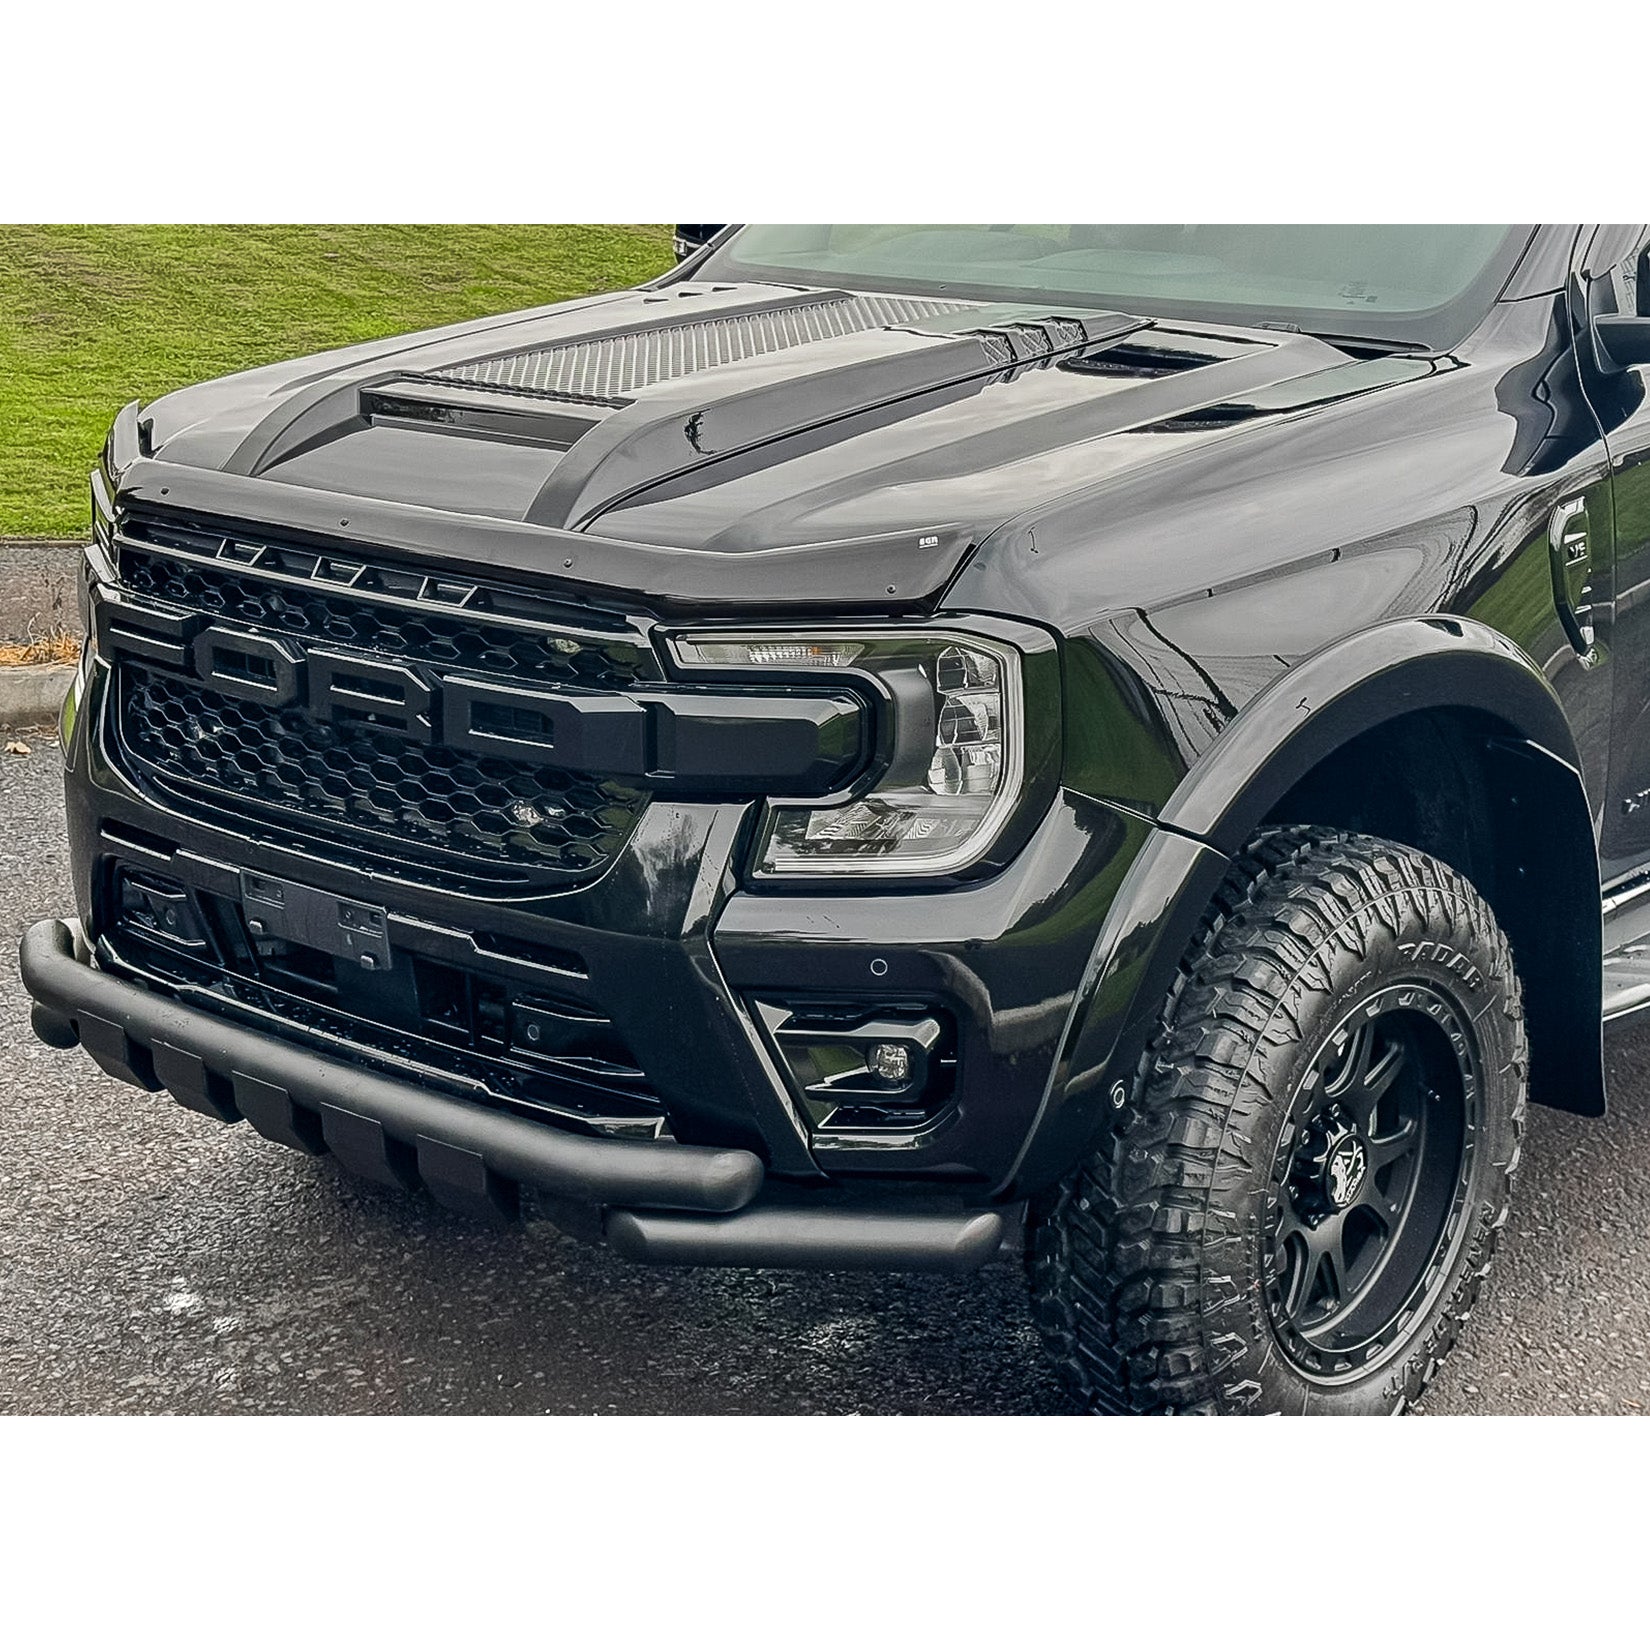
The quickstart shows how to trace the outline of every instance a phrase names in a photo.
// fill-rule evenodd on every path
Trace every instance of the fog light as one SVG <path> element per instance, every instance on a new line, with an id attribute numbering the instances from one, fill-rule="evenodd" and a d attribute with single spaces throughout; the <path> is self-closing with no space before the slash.
<path id="1" fill-rule="evenodd" d="M 882 1042 L 874 1045 L 869 1052 L 868 1064 L 873 1074 L 886 1083 L 902 1085 L 909 1081 L 912 1069 L 911 1055 L 908 1046 L 898 1043 Z"/>
<path id="2" fill-rule="evenodd" d="M 754 1005 L 796 1085 L 805 1112 L 816 1132 L 888 1128 L 917 1128 L 932 1120 L 950 1099 L 956 1077 L 955 1036 L 947 1017 L 913 1004 L 891 1004 L 883 1008 L 821 1001 L 784 1003 L 755 998 Z"/>

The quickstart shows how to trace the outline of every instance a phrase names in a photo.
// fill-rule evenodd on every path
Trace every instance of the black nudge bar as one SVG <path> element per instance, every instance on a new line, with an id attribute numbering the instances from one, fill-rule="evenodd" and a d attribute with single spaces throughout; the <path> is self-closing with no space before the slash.
<path id="1" fill-rule="evenodd" d="M 71 928 L 49 919 L 28 929 L 19 954 L 24 985 L 39 1006 L 34 1028 L 49 1043 L 82 1045 L 109 1074 L 148 1090 L 167 1088 L 184 1105 L 226 1122 L 245 1118 L 271 1139 L 307 1152 L 331 1150 L 349 1167 L 408 1185 L 423 1180 L 439 1200 L 463 1206 L 490 1205 L 497 1211 L 512 1182 L 524 1182 L 575 1203 L 727 1213 L 753 1201 L 764 1180 L 764 1164 L 750 1151 L 681 1145 L 589 1139 L 419 1088 L 237 1026 L 97 969 L 77 957 Z"/>
<path id="2" fill-rule="evenodd" d="M 226 1123 L 245 1119 L 271 1140 L 307 1152 L 331 1151 L 351 1170 L 410 1188 L 422 1183 L 438 1201 L 469 1213 L 509 1218 L 523 1182 L 568 1204 L 605 1210 L 605 1236 L 628 1258 L 669 1264 L 975 1271 L 1002 1247 L 1013 1211 L 957 1207 L 858 1207 L 779 1200 L 756 1203 L 766 1175 L 760 1158 L 742 1149 L 590 1139 L 408 1084 L 241 1027 L 94 967 L 77 950 L 75 929 L 49 918 L 26 931 L 20 953 L 22 979 L 35 1002 L 33 1028 L 52 1047 L 83 1046 L 109 1075 L 148 1090 L 168 1089 L 183 1105 Z"/>

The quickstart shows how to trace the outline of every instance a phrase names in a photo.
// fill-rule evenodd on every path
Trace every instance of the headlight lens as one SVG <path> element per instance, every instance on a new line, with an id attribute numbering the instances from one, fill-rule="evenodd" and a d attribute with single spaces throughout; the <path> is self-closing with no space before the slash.
<path id="1" fill-rule="evenodd" d="M 105 442 L 99 464 L 90 476 L 91 538 L 77 572 L 77 601 L 82 631 L 89 636 L 92 632 L 91 591 L 94 583 L 112 583 L 115 579 L 115 471 L 113 461 L 115 434 L 113 428 Z"/>
<path id="2" fill-rule="evenodd" d="M 80 706 L 86 692 L 89 663 L 94 654 L 93 646 L 89 640 L 83 646 L 78 666 L 61 706 L 59 716 L 59 745 L 65 765 L 71 765 L 73 760 L 72 743 Z"/>
<path id="3" fill-rule="evenodd" d="M 112 466 L 113 431 L 105 443 L 98 469 L 93 473 L 90 483 L 92 528 L 93 541 L 109 556 L 113 552 L 113 479 L 115 472 Z"/>
<path id="4" fill-rule="evenodd" d="M 979 860 L 999 833 L 1019 796 L 1023 756 L 1020 656 L 1006 644 L 964 633 L 886 634 L 865 632 L 827 635 L 722 635 L 679 638 L 672 645 L 685 669 L 806 673 L 817 670 L 868 675 L 891 714 L 892 733 L 877 782 L 864 795 L 827 806 L 790 805 L 782 800 L 771 807 L 757 855 L 757 874 L 776 877 L 934 875 L 957 871 Z"/>

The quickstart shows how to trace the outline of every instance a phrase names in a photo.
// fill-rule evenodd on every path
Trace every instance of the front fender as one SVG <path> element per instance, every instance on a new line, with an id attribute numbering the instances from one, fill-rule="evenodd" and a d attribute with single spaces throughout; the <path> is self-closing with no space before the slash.
<path id="1" fill-rule="evenodd" d="M 1392 621 L 1334 644 L 1284 674 L 1245 705 L 1190 769 L 1158 816 L 1158 827 L 1129 870 L 1096 941 L 1035 1126 L 1006 1189 L 1023 1196 L 1050 1185 L 1095 1147 L 1118 1096 L 1130 1086 L 1171 985 L 1231 861 L 1306 775 L 1349 742 L 1401 716 L 1420 710 L 1471 711 L 1496 730 L 1480 754 L 1499 805 L 1486 855 L 1495 886 L 1484 890 L 1515 947 L 1530 1028 L 1532 1099 L 1593 1116 L 1604 1106 L 1601 1018 L 1602 915 L 1596 842 L 1573 737 L 1559 701 L 1539 669 L 1509 640 L 1473 620 L 1439 616 Z"/>
<path id="2" fill-rule="evenodd" d="M 1549 753 L 1579 777 L 1580 763 L 1571 729 L 1558 698 L 1538 666 L 1508 638 L 1476 621 L 1447 614 L 1393 620 L 1335 642 L 1286 672 L 1250 700 L 1192 766 L 1158 815 L 1159 823 L 1235 854 L 1272 810 L 1315 766 L 1354 738 L 1400 716 L 1428 709 L 1476 711 L 1502 724 L 1506 732 Z M 1589 814 L 1587 853 L 1597 894 L 1597 860 Z"/>

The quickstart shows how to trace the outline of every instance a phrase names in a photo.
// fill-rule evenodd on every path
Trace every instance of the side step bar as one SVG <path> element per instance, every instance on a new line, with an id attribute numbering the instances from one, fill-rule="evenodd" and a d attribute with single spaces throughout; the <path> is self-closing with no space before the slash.
<path id="1" fill-rule="evenodd" d="M 1603 1019 L 1607 1024 L 1641 1013 L 1650 1006 L 1650 950 L 1637 943 L 1630 951 L 1605 955 L 1603 966 Z"/>
<path id="2" fill-rule="evenodd" d="M 589 1139 L 436 1093 L 252 1032 L 106 973 L 76 958 L 72 929 L 50 918 L 27 930 L 20 951 L 21 978 L 36 1003 L 77 1038 L 110 1075 L 147 1089 L 168 1088 L 185 1105 L 229 1123 L 246 1117 L 259 1132 L 304 1151 L 334 1150 L 348 1166 L 407 1185 L 424 1178 L 442 1201 L 500 1203 L 506 1194 L 490 1180 L 524 1182 L 576 1203 L 730 1212 L 751 1202 L 764 1182 L 764 1166 L 753 1153 L 736 1149 Z"/>
<path id="3" fill-rule="evenodd" d="M 606 1218 L 607 1241 L 622 1255 L 634 1261 L 675 1265 L 753 1266 L 963 1273 L 978 1270 L 998 1253 L 1009 1228 L 1000 1210 L 900 1214 L 861 1210 L 817 1210 L 777 1204 L 714 1217 L 613 1210 Z"/>
<path id="4" fill-rule="evenodd" d="M 1650 883 L 1642 879 L 1604 896 L 1603 1019 L 1608 1023 L 1641 1013 L 1650 1006 Z"/>

